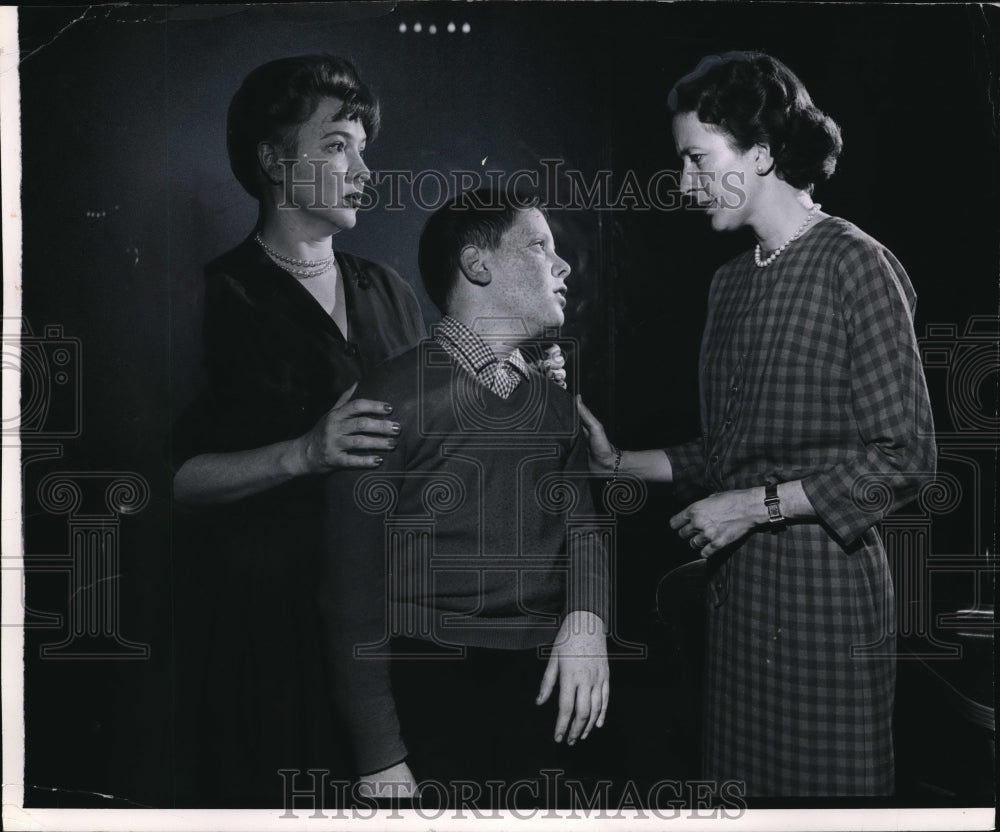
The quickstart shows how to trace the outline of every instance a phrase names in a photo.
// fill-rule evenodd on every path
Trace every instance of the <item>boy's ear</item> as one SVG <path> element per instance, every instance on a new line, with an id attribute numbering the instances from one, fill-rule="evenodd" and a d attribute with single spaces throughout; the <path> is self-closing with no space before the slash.
<path id="1" fill-rule="evenodd" d="M 474 284 L 484 286 L 489 284 L 492 279 L 488 268 L 485 263 L 480 249 L 473 245 L 468 245 L 460 252 L 460 261 L 462 272 L 465 278 Z"/>

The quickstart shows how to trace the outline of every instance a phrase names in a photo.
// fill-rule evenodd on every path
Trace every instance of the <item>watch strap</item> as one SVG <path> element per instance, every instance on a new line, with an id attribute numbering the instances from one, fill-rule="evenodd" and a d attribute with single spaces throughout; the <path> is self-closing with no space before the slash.
<path id="1" fill-rule="evenodd" d="M 771 525 L 776 525 L 783 524 L 785 520 L 780 507 L 780 500 L 777 493 L 777 484 L 767 484 L 765 487 L 765 496 L 764 503 L 768 513 L 768 520 Z"/>

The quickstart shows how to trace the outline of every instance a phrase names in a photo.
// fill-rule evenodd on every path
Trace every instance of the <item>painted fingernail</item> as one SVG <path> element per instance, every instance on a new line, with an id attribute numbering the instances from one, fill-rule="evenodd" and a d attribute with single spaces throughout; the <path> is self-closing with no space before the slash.
<path id="1" fill-rule="evenodd" d="M 376 465 L 381 465 L 384 461 L 382 457 L 379 456 L 374 458 L 376 459 L 374 460 Z"/>
<path id="2" fill-rule="evenodd" d="M 555 739 L 556 742 L 559 743 L 561 742 L 563 738 L 563 734 L 556 734 Z"/>
<path id="3" fill-rule="evenodd" d="M 571 747 L 575 745 L 576 741 L 575 739 L 570 739 L 567 744 Z"/>
<path id="4" fill-rule="evenodd" d="M 387 404 L 384 404 L 383 407 L 384 412 L 389 413 L 391 413 L 393 409 L 391 405 Z"/>
<path id="5" fill-rule="evenodd" d="M 390 439 L 389 441 L 389 445 L 390 449 L 394 449 L 396 448 L 398 443 L 395 439 Z"/>
<path id="6" fill-rule="evenodd" d="M 401 430 L 401 425 L 398 423 L 393 423 L 391 429 L 393 433 L 398 434 Z"/>

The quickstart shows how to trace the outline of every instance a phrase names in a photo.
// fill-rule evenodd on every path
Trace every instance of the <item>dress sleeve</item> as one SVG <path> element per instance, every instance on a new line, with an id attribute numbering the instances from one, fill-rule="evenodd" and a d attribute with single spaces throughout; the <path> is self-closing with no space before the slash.
<path id="1" fill-rule="evenodd" d="M 850 358 L 852 410 L 861 449 L 847 460 L 803 479 L 803 488 L 822 522 L 848 547 L 890 512 L 912 500 L 922 485 L 933 478 L 936 466 L 936 451 L 931 410 L 913 325 L 915 296 L 905 272 L 892 255 L 876 246 L 854 245 L 839 262 L 843 317 Z"/>
<path id="2" fill-rule="evenodd" d="M 692 441 L 667 447 L 663 449 L 671 464 L 672 482 L 677 483 L 691 483 L 700 484 L 704 477 L 705 465 L 704 444 L 703 439 L 700 437 Z"/>

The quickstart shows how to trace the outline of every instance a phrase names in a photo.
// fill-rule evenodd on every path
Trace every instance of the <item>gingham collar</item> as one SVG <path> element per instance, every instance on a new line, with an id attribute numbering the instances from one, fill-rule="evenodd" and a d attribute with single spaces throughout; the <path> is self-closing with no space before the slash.
<path id="1" fill-rule="evenodd" d="M 499 358 L 492 349 L 481 337 L 462 322 L 446 314 L 434 328 L 434 338 L 461 366 L 489 387 L 496 390 L 492 379 L 498 365 L 505 361 L 514 367 L 522 377 L 528 377 L 528 368 L 520 350 L 516 347 L 506 358 Z"/>

